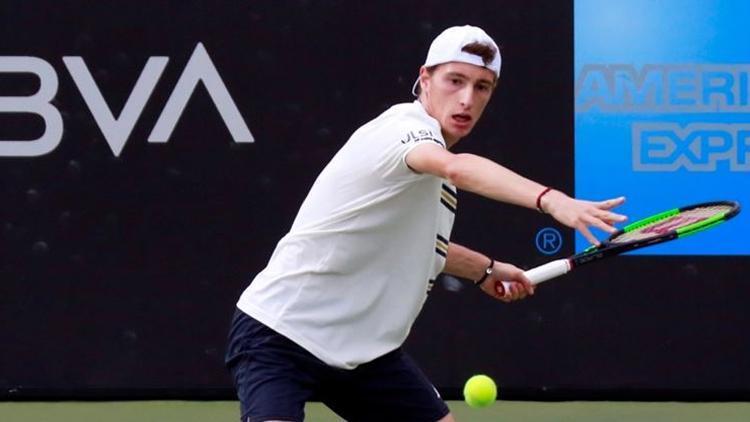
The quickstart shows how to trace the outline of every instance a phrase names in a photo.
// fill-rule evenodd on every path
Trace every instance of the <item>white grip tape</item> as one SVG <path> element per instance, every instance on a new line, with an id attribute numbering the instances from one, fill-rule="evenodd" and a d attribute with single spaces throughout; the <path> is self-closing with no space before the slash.
<path id="1" fill-rule="evenodd" d="M 571 270 L 571 262 L 567 259 L 559 259 L 531 269 L 524 272 L 524 273 L 534 286 L 535 285 L 567 273 Z"/>
<path id="2" fill-rule="evenodd" d="M 531 269 L 524 272 L 525 276 L 530 280 L 532 285 L 536 285 L 543 282 L 562 275 L 565 274 L 571 270 L 571 262 L 567 259 L 559 259 Z M 504 281 L 502 283 L 504 290 L 504 296 L 508 296 L 511 283 Z"/>

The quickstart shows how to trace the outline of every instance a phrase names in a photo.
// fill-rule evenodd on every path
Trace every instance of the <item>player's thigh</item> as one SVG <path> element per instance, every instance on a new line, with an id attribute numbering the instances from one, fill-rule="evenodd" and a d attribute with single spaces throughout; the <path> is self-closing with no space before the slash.
<path id="1" fill-rule="evenodd" d="M 240 403 L 242 422 L 277 421 L 302 421 L 304 417 L 304 410 L 305 404 L 312 396 L 313 392 L 311 383 L 304 379 L 304 374 L 294 373 L 292 369 L 274 362 L 268 362 L 264 357 L 254 356 L 238 362 L 231 370 L 235 380 L 235 386 Z"/>
<path id="2" fill-rule="evenodd" d="M 326 385 L 321 400 L 335 412 L 348 421 L 354 422 L 394 420 L 434 422 L 439 421 L 449 415 L 449 409 L 434 387 L 412 359 L 399 349 L 371 362 L 339 376 L 334 386 Z"/>
<path id="3" fill-rule="evenodd" d="M 278 420 L 287 421 L 300 421 L 304 419 L 304 404 L 312 397 L 317 384 L 314 365 L 318 363 L 309 353 L 283 336 L 249 317 L 241 316 L 235 322 L 235 326 L 240 328 L 233 332 L 230 342 L 231 355 L 227 362 L 234 379 L 235 386 L 240 403 L 242 422 L 249 422 Z"/>

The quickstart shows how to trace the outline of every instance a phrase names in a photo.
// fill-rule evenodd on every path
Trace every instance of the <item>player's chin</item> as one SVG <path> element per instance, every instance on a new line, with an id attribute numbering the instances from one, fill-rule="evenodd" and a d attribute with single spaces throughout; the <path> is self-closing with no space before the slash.
<path id="1" fill-rule="evenodd" d="M 458 139 L 464 138 L 470 134 L 473 128 L 473 125 L 450 125 L 448 132 L 453 138 Z"/>

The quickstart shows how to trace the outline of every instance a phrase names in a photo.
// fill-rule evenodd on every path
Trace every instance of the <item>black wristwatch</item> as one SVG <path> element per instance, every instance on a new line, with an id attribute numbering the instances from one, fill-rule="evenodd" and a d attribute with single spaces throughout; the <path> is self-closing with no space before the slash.
<path id="1" fill-rule="evenodd" d="M 478 280 L 474 282 L 475 286 L 480 286 L 493 271 L 495 260 L 491 258 L 491 261 L 488 267 L 486 268 L 484 273 L 482 277 Z"/>

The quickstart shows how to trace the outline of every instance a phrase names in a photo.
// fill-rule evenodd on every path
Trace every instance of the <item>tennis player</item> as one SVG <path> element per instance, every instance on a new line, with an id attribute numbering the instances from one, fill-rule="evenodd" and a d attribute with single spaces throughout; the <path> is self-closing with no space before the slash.
<path id="1" fill-rule="evenodd" d="M 592 242 L 597 242 L 588 227 L 614 232 L 612 224 L 625 218 L 609 210 L 623 202 L 623 198 L 597 202 L 577 200 L 521 176 L 483 157 L 449 152 L 451 147 L 468 135 L 481 116 L 496 87 L 502 62 L 497 45 L 480 27 L 450 27 L 433 40 L 413 91 L 419 96 L 413 103 L 397 104 L 355 131 L 317 178 L 288 233 L 279 242 L 268 263 L 240 297 L 231 329 L 226 361 L 232 373 L 241 405 L 242 421 L 302 421 L 306 401 L 320 400 L 347 421 L 454 421 L 448 408 L 427 378 L 401 348 L 436 276 L 443 272 L 475 282 L 486 294 L 503 301 L 519 300 L 535 291 L 518 267 L 449 241 L 457 205 L 457 189 L 548 213 L 558 221 L 579 230 Z M 507 296 L 498 286 L 503 279 L 511 283 Z"/>

